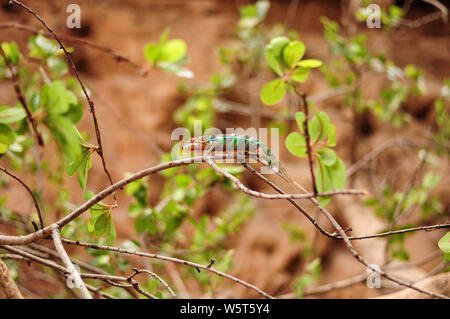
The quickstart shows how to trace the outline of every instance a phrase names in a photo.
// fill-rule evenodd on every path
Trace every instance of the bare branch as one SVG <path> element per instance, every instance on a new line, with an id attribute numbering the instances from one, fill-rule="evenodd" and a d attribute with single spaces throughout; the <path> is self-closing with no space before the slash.
<path id="1" fill-rule="evenodd" d="M 81 278 L 80 274 L 73 264 L 70 258 L 67 254 L 62 244 L 60 236 L 60 230 L 58 226 L 54 224 L 52 231 L 52 236 L 55 247 L 63 262 L 66 266 L 67 270 L 70 274 L 80 291 L 84 299 L 93 299 L 89 292 L 87 288 Z"/>
<path id="2" fill-rule="evenodd" d="M 177 298 L 176 294 L 174 292 L 164 279 L 163 279 L 155 273 L 149 270 L 145 269 L 140 269 L 134 268 L 132 269 L 136 272 L 134 274 L 129 277 L 130 278 L 132 278 L 138 274 L 143 273 L 145 273 L 155 278 L 162 283 L 169 292 L 173 297 L 173 298 Z"/>
<path id="3" fill-rule="evenodd" d="M 14 281 L 11 276 L 9 271 L 7 267 L 3 262 L 2 260 L 3 256 L 0 256 L 0 298 L 11 299 L 23 299 L 23 297 L 20 291 L 17 287 Z"/>
<path id="4" fill-rule="evenodd" d="M 120 62 L 125 62 L 137 70 L 142 70 L 141 66 L 127 58 L 124 54 L 118 51 L 105 46 L 100 45 L 96 43 L 83 39 L 67 35 L 58 34 L 57 37 L 62 40 L 67 42 L 72 43 L 80 44 L 95 50 L 101 51 L 112 56 L 115 61 Z M 26 25 L 24 25 L 17 23 L 10 23 L 0 23 L 0 29 L 6 29 L 13 28 L 18 30 L 25 31 L 29 32 L 33 34 L 40 34 L 44 36 L 49 38 L 53 38 L 52 34 L 48 32 L 42 32 L 39 30 Z"/>
<path id="5" fill-rule="evenodd" d="M 10 172 L 5 168 L 1 166 L 0 165 L 0 170 L 4 172 L 6 174 L 13 178 L 17 181 L 25 188 L 32 198 L 35 207 L 38 215 L 41 228 L 42 230 L 44 227 L 44 222 L 42 213 L 40 209 L 39 204 L 36 197 L 33 192 L 26 183 L 22 181 L 19 177 Z"/>
<path id="6" fill-rule="evenodd" d="M 266 298 L 273 299 L 273 297 L 255 286 L 240 279 L 233 276 L 210 267 L 200 264 L 177 258 L 171 257 L 155 254 L 132 250 L 125 249 L 117 247 L 113 247 L 82 242 L 78 241 L 74 241 L 66 239 L 62 239 L 64 243 L 96 249 L 111 251 L 119 253 L 126 254 L 141 256 L 151 258 L 172 262 L 208 271 L 220 276 L 231 280 L 255 291 Z"/>

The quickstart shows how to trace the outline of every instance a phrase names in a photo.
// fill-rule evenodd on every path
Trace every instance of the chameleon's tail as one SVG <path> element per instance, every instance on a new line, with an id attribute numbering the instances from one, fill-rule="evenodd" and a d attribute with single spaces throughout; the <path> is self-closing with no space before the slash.
<path id="1" fill-rule="evenodd" d="M 305 193 L 305 189 L 296 182 L 290 178 L 289 177 L 285 168 L 281 166 L 281 163 L 278 168 L 278 175 L 288 183 L 292 186 L 298 191 L 303 193 L 304 191 Z"/>

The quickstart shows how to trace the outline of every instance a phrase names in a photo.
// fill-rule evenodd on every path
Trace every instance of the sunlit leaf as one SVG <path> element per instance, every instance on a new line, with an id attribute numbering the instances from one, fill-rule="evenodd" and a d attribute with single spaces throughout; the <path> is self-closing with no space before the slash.
<path id="1" fill-rule="evenodd" d="M 281 79 L 275 79 L 265 85 L 261 91 L 260 97 L 263 103 L 270 105 L 276 104 L 282 100 L 285 94 L 286 90 L 286 83 Z"/>

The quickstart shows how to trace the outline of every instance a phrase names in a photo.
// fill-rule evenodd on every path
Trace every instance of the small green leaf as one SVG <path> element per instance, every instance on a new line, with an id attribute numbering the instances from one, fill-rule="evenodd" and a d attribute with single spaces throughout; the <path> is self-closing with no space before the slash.
<path id="1" fill-rule="evenodd" d="M 78 177 L 79 183 L 82 189 L 85 190 L 88 176 L 88 172 L 89 170 L 92 166 L 92 152 L 88 149 L 83 152 L 83 156 L 79 170 L 78 175 Z"/>
<path id="2" fill-rule="evenodd" d="M 104 214 L 100 214 L 96 219 L 94 226 L 94 234 L 98 236 L 104 235 L 108 227 L 109 219 L 109 214 L 105 213 Z"/>
<path id="3" fill-rule="evenodd" d="M 168 42 L 162 47 L 161 52 L 159 59 L 161 61 L 172 63 L 175 63 L 183 59 L 186 55 L 187 50 L 187 46 L 185 42 L 183 40 L 179 39 L 175 39 Z"/>
<path id="4" fill-rule="evenodd" d="M 68 71 L 68 66 L 66 62 L 62 59 L 58 57 L 54 56 L 50 56 L 52 57 L 47 58 L 46 62 L 48 67 L 50 70 L 58 75 L 63 75 L 67 73 Z"/>
<path id="5" fill-rule="evenodd" d="M 291 42 L 284 48 L 283 53 L 283 58 L 285 65 L 289 68 L 293 68 L 300 60 L 303 56 L 305 52 L 306 49 L 304 43 L 296 40 Z"/>
<path id="6" fill-rule="evenodd" d="M 307 79 L 310 72 L 310 69 L 308 68 L 299 67 L 294 70 L 291 75 L 291 79 L 297 82 L 305 82 Z"/>
<path id="7" fill-rule="evenodd" d="M 279 61 L 272 51 L 267 48 L 266 47 L 265 54 L 266 62 L 267 62 L 269 66 L 277 75 L 282 76 L 282 70 L 281 65 Z"/>
<path id="8" fill-rule="evenodd" d="M 287 137 L 285 141 L 286 148 L 293 154 L 299 157 L 304 157 L 307 155 L 306 152 L 306 141 L 304 136 L 297 132 L 291 132 Z"/>
<path id="9" fill-rule="evenodd" d="M 428 188 L 426 189 L 431 189 L 437 186 L 439 183 L 441 179 L 441 176 L 431 173 L 427 173 L 424 178 L 422 183 L 423 187 Z"/>
<path id="10" fill-rule="evenodd" d="M 288 37 L 277 37 L 272 39 L 270 43 L 266 46 L 265 53 L 266 60 L 270 68 L 280 76 L 283 74 L 282 69 L 282 59 L 281 55 L 284 48 L 290 41 Z"/>
<path id="11" fill-rule="evenodd" d="M 263 103 L 270 105 L 276 104 L 282 100 L 285 94 L 286 90 L 286 83 L 281 79 L 276 79 L 266 84 L 261 91 L 260 97 Z"/>
<path id="12" fill-rule="evenodd" d="M 301 132 L 304 133 L 304 129 L 305 114 L 302 112 L 296 112 L 295 117 L 297 124 Z"/>
<path id="13" fill-rule="evenodd" d="M 327 148 L 323 147 L 325 148 L 321 148 L 318 153 L 321 158 L 324 165 L 327 166 L 333 166 L 336 162 L 337 156 L 334 150 Z"/>
<path id="14" fill-rule="evenodd" d="M 71 176 L 75 174 L 79 167 L 81 163 L 82 157 L 82 151 L 79 136 L 80 136 L 78 131 L 72 122 L 67 118 L 63 116 L 59 115 L 49 115 L 44 119 L 44 123 L 48 126 L 54 135 L 56 140 L 66 156 L 65 163 L 65 169 L 67 173 Z"/>
<path id="15" fill-rule="evenodd" d="M 0 124 L 0 154 L 2 154 L 6 153 L 7 149 L 8 149 L 9 145 L 13 144 L 15 139 L 15 134 L 13 130 L 8 126 L 3 124 Z"/>
<path id="16" fill-rule="evenodd" d="M 331 146 L 332 147 L 336 145 L 336 130 L 335 125 L 331 124 L 328 127 L 328 135 L 327 146 Z"/>
<path id="17" fill-rule="evenodd" d="M 10 42 L 2 42 L 1 46 L 9 62 L 14 65 L 18 64 L 20 60 L 20 51 L 16 42 L 12 41 Z"/>
<path id="18" fill-rule="evenodd" d="M 45 84 L 42 88 L 40 96 L 42 105 L 46 108 L 49 114 L 61 114 L 66 113 L 69 109 L 70 104 L 77 104 L 77 98 L 74 93 L 68 90 L 63 82 L 58 80 L 53 82 L 50 84 Z"/>
<path id="19" fill-rule="evenodd" d="M 439 240 L 438 244 L 439 248 L 444 252 L 444 260 L 447 261 L 445 262 L 450 261 L 450 232 L 448 232 Z"/>
<path id="20" fill-rule="evenodd" d="M 26 117 L 26 113 L 24 109 L 15 107 L 0 106 L 0 123 L 7 124 L 9 124 L 17 122 L 21 120 Z"/>
<path id="21" fill-rule="evenodd" d="M 106 230 L 106 239 L 108 244 L 110 245 L 115 242 L 116 236 L 116 231 L 113 219 L 111 214 L 108 214 L 108 222 Z"/>
<path id="22" fill-rule="evenodd" d="M 315 59 L 304 59 L 297 63 L 297 66 L 307 68 L 317 68 L 322 66 L 322 61 Z"/>
<path id="23" fill-rule="evenodd" d="M 340 158 L 336 158 L 336 162 L 332 167 L 332 171 L 333 185 L 336 190 L 342 189 L 345 185 L 346 179 L 346 172 L 345 165 L 341 159 Z"/>
<path id="24" fill-rule="evenodd" d="M 144 48 L 144 54 L 145 58 L 149 61 L 151 65 L 155 65 L 156 63 L 159 59 L 162 50 L 160 45 L 153 43 L 148 43 Z"/>

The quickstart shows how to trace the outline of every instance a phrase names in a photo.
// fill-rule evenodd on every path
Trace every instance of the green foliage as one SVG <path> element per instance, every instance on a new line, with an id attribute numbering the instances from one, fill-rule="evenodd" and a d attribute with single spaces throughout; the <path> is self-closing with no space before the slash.
<path id="1" fill-rule="evenodd" d="M 444 252 L 444 261 L 446 262 L 450 261 L 450 232 L 448 232 L 439 240 L 438 244 L 439 248 Z"/>
<path id="2" fill-rule="evenodd" d="M 181 65 L 185 64 L 188 61 L 187 46 L 183 40 L 179 39 L 168 40 L 169 30 L 165 30 L 162 34 L 158 43 L 149 43 L 144 46 L 144 55 L 151 67 L 155 67 L 174 74 L 180 77 L 189 78 L 193 78 L 193 73 Z"/>
<path id="3" fill-rule="evenodd" d="M 307 121 L 307 125 L 310 141 L 311 153 L 316 162 L 316 173 L 315 173 L 318 191 L 324 192 L 341 189 L 345 186 L 346 175 L 345 170 L 345 166 L 343 162 L 331 148 L 335 145 L 335 126 L 331 124 L 328 115 L 324 112 L 317 112 L 313 107 L 314 113 L 313 119 Z M 300 132 L 291 132 L 287 137 L 285 143 L 287 149 L 294 155 L 300 157 L 307 157 L 307 147 L 304 129 L 305 114 L 302 112 L 296 112 L 296 119 Z M 321 205 L 326 206 L 331 198 L 325 197 L 321 197 L 319 201 Z"/>
<path id="4" fill-rule="evenodd" d="M 111 206 L 108 205 L 100 201 L 94 205 L 90 209 L 91 217 L 88 222 L 87 228 L 89 232 L 94 234 L 97 236 L 106 236 L 106 240 L 109 245 L 113 244 L 116 238 L 116 232 L 111 212 Z M 84 194 L 85 201 L 87 201 L 96 195 L 90 191 L 86 191 Z"/>
<path id="5" fill-rule="evenodd" d="M 410 96 L 417 96 L 425 93 L 426 89 L 422 71 L 417 69 L 414 65 L 408 65 L 402 70 L 381 53 L 373 54 L 369 49 L 366 36 L 362 33 L 348 37 L 341 34 L 339 24 L 322 16 L 321 21 L 323 25 L 325 36 L 329 43 L 329 50 L 332 55 L 336 56 L 336 60 L 332 61 L 321 69 L 329 84 L 333 88 L 350 86 L 350 94 L 344 97 L 345 105 L 352 108 L 357 112 L 371 111 L 383 121 L 392 123 L 395 127 L 399 128 L 411 119 L 410 115 L 403 111 L 401 107 Z M 376 73 L 381 74 L 387 78 L 386 85 L 381 88 L 377 99 L 364 97 L 359 85 L 362 69 L 372 70 Z M 402 17 L 398 13 L 399 7 L 392 6 L 389 11 L 391 15 L 391 26 L 397 25 L 397 19 Z"/>
<path id="6" fill-rule="evenodd" d="M 188 129 L 192 134 L 194 131 L 194 121 L 202 121 L 203 128 L 213 127 L 216 117 L 214 108 L 219 100 L 219 96 L 228 90 L 235 82 L 236 78 L 234 74 L 224 71 L 224 72 L 213 74 L 206 84 L 192 89 L 192 91 L 184 104 L 174 112 L 173 118 L 176 123 Z"/>
<path id="7" fill-rule="evenodd" d="M 307 287 L 314 283 L 316 283 L 320 281 L 322 271 L 321 262 L 320 258 L 316 258 L 308 264 L 306 266 L 305 272 L 297 279 L 294 282 L 294 287 L 296 294 L 296 298 L 303 298 L 304 293 Z"/>
<path id="8" fill-rule="evenodd" d="M 444 207 L 437 196 L 432 194 L 433 189 L 436 188 L 440 181 L 440 176 L 431 173 L 427 173 L 422 180 L 422 183 L 418 186 L 413 186 L 406 194 L 402 192 L 392 190 L 390 186 L 386 185 L 383 189 L 381 194 L 382 198 L 372 197 L 365 201 L 365 205 L 373 207 L 376 215 L 385 219 L 390 224 L 394 224 L 394 213 L 397 219 L 403 214 L 407 213 L 417 207 L 421 209 L 422 218 L 427 219 L 431 217 L 438 217 L 444 213 Z M 411 233 L 405 233 L 403 234 L 396 234 L 389 237 L 388 244 L 388 248 L 392 257 L 397 259 L 406 260 L 410 257 L 404 246 L 404 237 Z M 412 225 L 405 225 L 407 226 L 395 227 L 391 230 L 399 230 L 412 227 Z M 389 231 L 391 229 L 386 229 L 381 232 Z"/>
<path id="9" fill-rule="evenodd" d="M 435 120 L 438 127 L 437 131 L 434 135 L 434 140 L 436 143 L 436 150 L 439 155 L 445 150 L 445 145 L 450 139 L 450 127 L 448 124 L 450 121 L 449 104 L 450 106 L 450 78 L 444 79 L 444 81 L 439 98 L 435 100 L 434 106 L 436 114 Z"/>
<path id="10" fill-rule="evenodd" d="M 311 68 L 316 68 L 322 65 L 321 61 L 314 59 L 301 60 L 305 53 L 306 48 L 303 42 L 296 40 L 291 40 L 286 37 L 274 37 L 266 47 L 265 52 L 266 61 L 272 71 L 273 71 L 280 77 L 264 85 L 261 91 L 260 97 L 263 103 L 270 105 L 276 104 L 282 100 L 289 86 L 294 86 L 296 82 L 305 82 L 309 74 Z"/>

